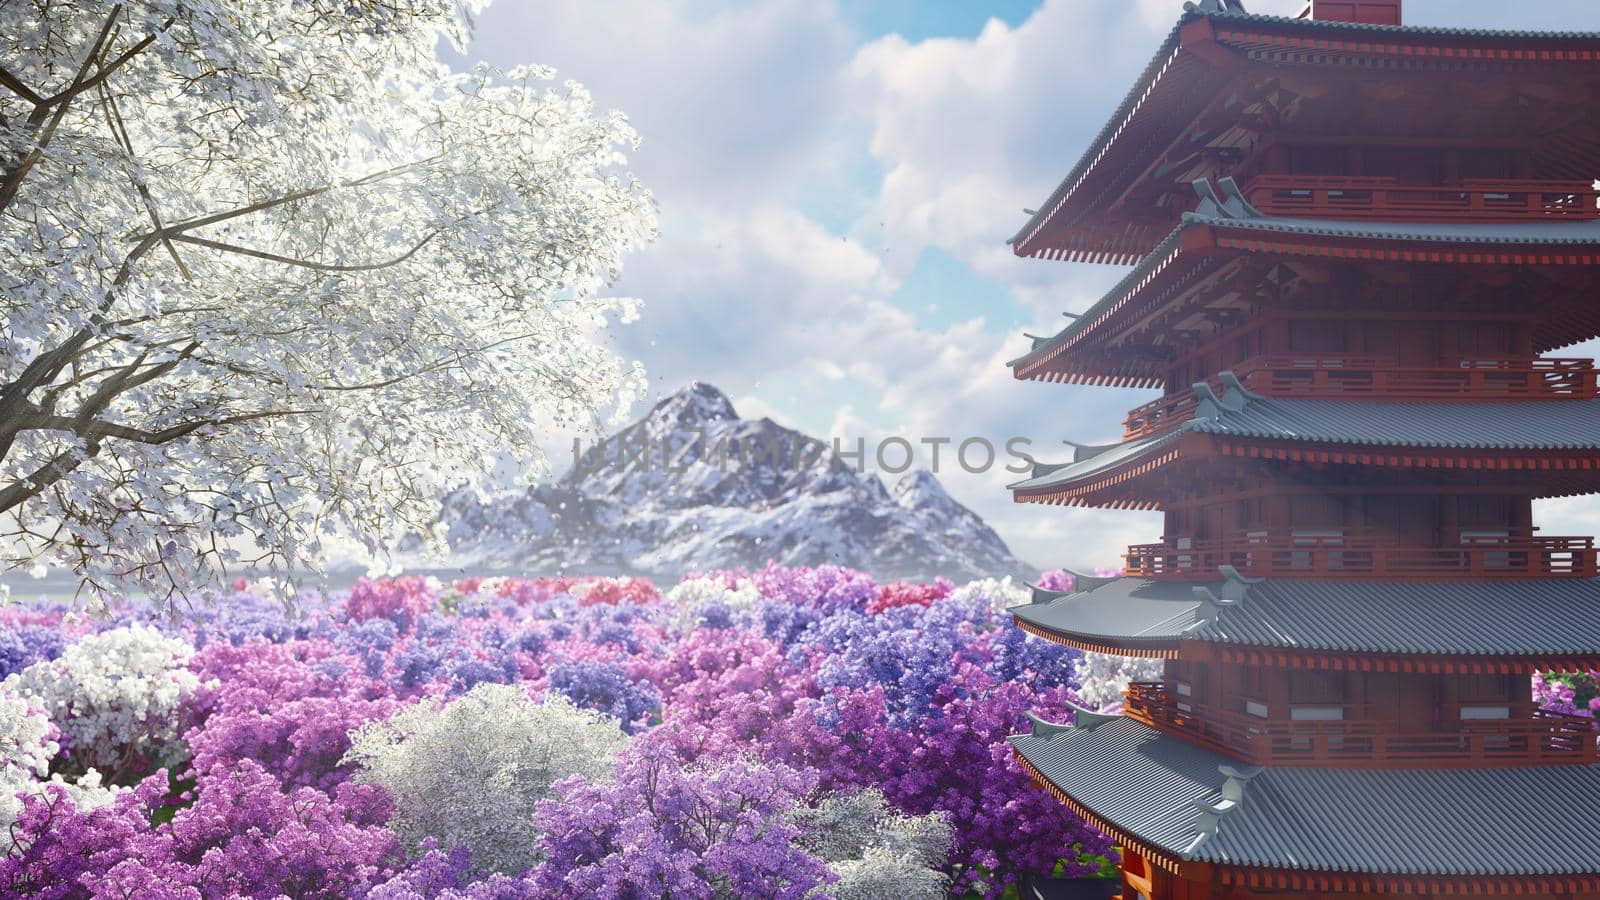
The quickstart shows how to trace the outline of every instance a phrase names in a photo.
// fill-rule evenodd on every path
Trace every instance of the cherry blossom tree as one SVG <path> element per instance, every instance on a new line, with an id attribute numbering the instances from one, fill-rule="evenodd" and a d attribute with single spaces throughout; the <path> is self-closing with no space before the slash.
<path id="1" fill-rule="evenodd" d="M 592 426 L 609 405 L 624 407 L 643 383 L 638 367 L 613 358 L 600 329 L 633 316 L 633 302 L 603 296 L 625 253 L 654 235 L 651 197 L 619 167 L 637 139 L 620 114 L 596 114 L 584 89 L 541 68 L 453 73 L 437 56 L 442 42 L 462 47 L 477 0 L 0 0 L 0 362 L 0 569 L 46 564 L 74 569 L 86 585 L 114 595 L 136 586 L 166 595 L 216 584 L 230 566 L 285 569 L 315 564 L 339 541 L 355 540 L 376 554 L 401 533 L 430 532 L 442 489 L 487 486 L 493 458 L 511 458 L 539 470 L 539 435 L 555 427 Z"/>

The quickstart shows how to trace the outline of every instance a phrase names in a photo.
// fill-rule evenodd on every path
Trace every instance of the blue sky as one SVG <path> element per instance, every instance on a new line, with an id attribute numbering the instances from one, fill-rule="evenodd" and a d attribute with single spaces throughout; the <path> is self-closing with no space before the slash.
<path id="1" fill-rule="evenodd" d="M 1061 327 L 1063 311 L 1084 309 L 1124 270 L 1016 259 L 1004 243 L 1064 175 L 1182 12 L 1179 0 L 496 0 L 482 16 L 467 58 L 499 66 L 544 63 L 590 90 L 598 106 L 625 112 L 644 140 L 629 166 L 658 196 L 662 238 L 631 260 L 616 291 L 645 300 L 643 319 L 614 332 L 618 352 L 644 362 L 657 395 L 699 379 L 723 388 L 744 416 L 765 415 L 825 438 L 942 437 L 1031 438 L 1041 457 L 1059 456 L 1061 439 L 1091 442 L 1116 438 L 1122 414 L 1149 393 L 1018 383 L 1002 365 L 1025 348 L 1022 332 L 1049 333 Z M 1007 474 L 970 475 L 948 465 L 938 472 L 950 491 L 989 520 L 1023 558 L 1042 566 L 1115 564 L 1121 546 L 1161 534 L 1157 515 L 1016 506 L 1004 490 Z M 1510 5 L 1494 0 L 1407 0 L 1409 23 L 1522 28 L 1600 29 L 1592 0 Z M 1554 505 L 1545 519 L 1547 533 L 1590 533 L 1592 503 Z M 1300 0 L 1246 0 L 1253 13 L 1293 14 Z"/>

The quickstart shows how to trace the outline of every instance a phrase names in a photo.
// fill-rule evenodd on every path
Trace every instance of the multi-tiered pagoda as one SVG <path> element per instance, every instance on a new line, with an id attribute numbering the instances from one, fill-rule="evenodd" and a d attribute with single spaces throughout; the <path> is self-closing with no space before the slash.
<path id="1" fill-rule="evenodd" d="M 1123 715 L 1079 714 L 1071 726 L 1042 722 L 1012 742 L 1025 765 L 1064 802 L 1124 846 L 1125 899 L 1335 895 L 1526 894 L 1600 898 L 1600 768 L 1592 720 L 1542 711 L 1530 700 L 1530 673 L 1600 667 L 1600 583 L 1592 538 L 1547 536 L 1532 521 L 1532 500 L 1600 491 L 1600 393 L 1593 361 L 1549 354 L 1600 334 L 1600 35 L 1402 26 L 1400 0 L 1314 1 L 1299 19 L 1249 15 L 1236 0 L 1208 0 L 1187 11 L 1083 158 L 1012 243 L 1020 256 L 1136 265 L 1101 301 L 1012 364 L 1018 379 L 1160 388 L 1164 396 L 1129 413 L 1121 443 L 1085 447 L 1012 487 L 1019 502 L 1163 511 L 1164 537 L 1129 549 L 1121 578 L 1079 580 L 1074 593 L 1042 593 L 1013 613 L 1028 632 L 1085 650 L 1166 660 L 1161 681 L 1130 686 Z"/>

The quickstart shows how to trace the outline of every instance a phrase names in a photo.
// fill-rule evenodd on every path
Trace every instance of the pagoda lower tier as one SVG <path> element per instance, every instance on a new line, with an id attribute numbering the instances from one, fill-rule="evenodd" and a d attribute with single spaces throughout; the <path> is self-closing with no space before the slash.
<path id="1" fill-rule="evenodd" d="M 1216 898 L 1282 893 L 1351 895 L 1538 894 L 1578 898 L 1600 897 L 1600 841 L 1594 840 L 1594 810 L 1600 807 L 1600 765 L 1471 769 L 1381 769 L 1256 766 L 1172 736 L 1127 717 L 1077 711 L 1073 725 L 1057 725 L 1034 718 L 1033 732 L 1009 739 L 1024 768 L 1079 815 L 1104 830 L 1123 847 L 1125 896 Z"/>

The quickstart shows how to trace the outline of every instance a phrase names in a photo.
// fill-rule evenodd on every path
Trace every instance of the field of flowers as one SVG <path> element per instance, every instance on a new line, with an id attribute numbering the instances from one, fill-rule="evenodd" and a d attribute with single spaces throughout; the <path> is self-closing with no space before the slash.
<path id="1" fill-rule="evenodd" d="M 1014 629 L 1000 610 L 1028 599 L 1011 581 L 880 585 L 852 569 L 771 569 L 688 578 L 663 594 L 645 580 L 469 579 L 446 585 L 419 577 L 360 582 L 346 594 L 302 595 L 293 612 L 246 589 L 172 621 L 134 610 L 97 618 L 46 605 L 0 608 L 0 824 L 0 895 L 49 897 L 732 897 L 1013 895 L 1021 877 L 1094 873 L 1115 853 L 1108 842 L 1027 781 L 1003 739 L 1025 728 L 1024 711 L 1065 719 L 1069 702 L 1100 706 L 1115 700 L 1117 671 Z"/>

